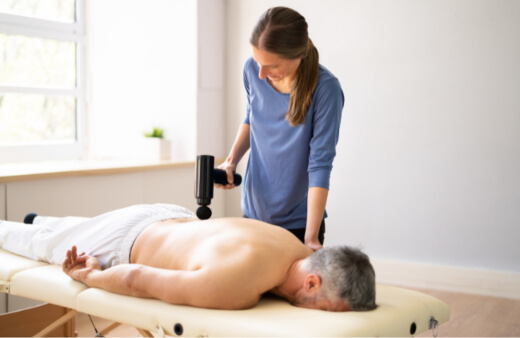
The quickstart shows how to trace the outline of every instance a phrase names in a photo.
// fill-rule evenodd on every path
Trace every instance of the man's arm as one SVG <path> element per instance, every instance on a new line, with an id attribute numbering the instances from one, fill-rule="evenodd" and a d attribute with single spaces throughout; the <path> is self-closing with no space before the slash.
<path id="1" fill-rule="evenodd" d="M 250 308 L 258 302 L 260 295 L 267 290 L 257 291 L 255 287 L 256 278 L 250 278 L 242 264 L 234 264 L 223 269 L 212 269 L 204 268 L 192 271 L 185 271 L 161 269 L 138 264 L 121 264 L 101 271 L 97 258 L 83 254 L 78 255 L 75 246 L 67 252 L 67 256 L 62 265 L 63 271 L 72 278 L 84 283 L 88 286 L 102 289 L 115 293 L 138 297 L 159 299 L 170 304 L 183 305 L 189 305 L 197 307 L 234 310 Z M 245 282 L 243 276 L 247 276 Z"/>
<path id="2" fill-rule="evenodd" d="M 106 290 L 110 292 L 126 295 L 147 298 L 156 298 L 172 304 L 181 304 L 196 305 L 201 301 L 200 296 L 204 292 L 200 292 L 201 281 L 205 278 L 200 271 L 181 271 L 161 269 L 135 264 L 124 264 L 115 266 L 102 271 L 96 258 L 83 254 L 78 255 L 75 246 L 67 252 L 67 257 L 62 265 L 63 271 L 72 278 L 81 282 L 90 287 L 94 287 Z"/>

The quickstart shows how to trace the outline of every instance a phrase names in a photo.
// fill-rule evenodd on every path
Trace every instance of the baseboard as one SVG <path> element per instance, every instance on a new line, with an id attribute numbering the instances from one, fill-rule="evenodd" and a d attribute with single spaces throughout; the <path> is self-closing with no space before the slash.
<path id="1" fill-rule="evenodd" d="M 376 279 L 378 283 L 409 287 L 439 290 L 483 295 L 515 299 L 520 299 L 520 273 L 490 270 L 464 268 L 458 267 L 436 265 L 379 259 L 370 259 L 376 272 Z"/>

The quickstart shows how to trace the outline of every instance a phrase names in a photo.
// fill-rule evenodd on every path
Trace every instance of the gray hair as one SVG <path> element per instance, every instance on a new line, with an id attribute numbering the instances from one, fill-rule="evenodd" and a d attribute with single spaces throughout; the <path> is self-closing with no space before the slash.
<path id="1" fill-rule="evenodd" d="M 367 255 L 357 249 L 346 246 L 333 246 L 331 247 L 326 247 L 314 253 L 307 258 L 307 269 L 312 273 L 318 274 L 321 278 L 325 293 L 331 293 L 349 303 L 351 310 L 358 311 L 364 311 L 376 309 L 375 298 L 375 272 Z"/>

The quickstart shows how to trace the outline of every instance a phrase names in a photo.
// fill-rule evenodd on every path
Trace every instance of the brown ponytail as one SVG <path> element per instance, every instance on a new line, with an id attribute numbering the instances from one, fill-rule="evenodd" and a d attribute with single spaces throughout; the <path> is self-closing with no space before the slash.
<path id="1" fill-rule="evenodd" d="M 278 54 L 281 58 L 292 59 L 301 58 L 301 62 L 294 82 L 290 94 L 289 108 L 286 114 L 286 118 L 292 126 L 304 123 L 307 111 L 312 103 L 312 97 L 318 81 L 319 63 L 319 55 L 318 51 L 308 36 L 308 26 L 304 17 L 294 10 L 284 7 L 275 7 L 267 10 L 261 17 L 254 29 L 251 37 L 250 42 L 255 47 L 271 53 Z"/>

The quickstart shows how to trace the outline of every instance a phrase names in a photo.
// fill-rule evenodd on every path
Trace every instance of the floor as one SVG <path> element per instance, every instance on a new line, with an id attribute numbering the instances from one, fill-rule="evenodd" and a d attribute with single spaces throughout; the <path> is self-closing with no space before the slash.
<path id="1" fill-rule="evenodd" d="M 429 290 L 419 290 L 444 301 L 450 306 L 451 314 L 450 321 L 441 325 L 438 336 L 447 337 L 520 337 L 520 300 L 509 299 L 476 295 Z M 432 337 L 431 331 L 429 331 L 417 336 L 422 337 Z"/>
<path id="2" fill-rule="evenodd" d="M 451 317 L 450 321 L 441 325 L 438 334 L 439 337 L 520 337 L 520 300 L 515 300 L 477 295 L 431 290 L 426 290 L 418 289 L 418 291 L 424 292 L 444 301 L 450 306 L 451 312 Z M 92 337 L 96 335 L 88 316 L 81 314 L 77 316 L 76 329 L 79 337 Z M 128 326 L 122 325 L 109 333 L 106 337 L 139 337 L 140 335 L 136 329 Z M 111 323 L 103 319 L 92 317 L 93 320 L 99 332 L 110 325 Z M 432 331 L 427 331 L 417 336 L 420 337 L 432 337 Z"/>

